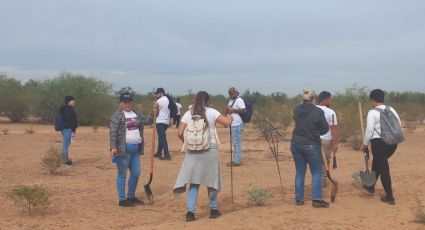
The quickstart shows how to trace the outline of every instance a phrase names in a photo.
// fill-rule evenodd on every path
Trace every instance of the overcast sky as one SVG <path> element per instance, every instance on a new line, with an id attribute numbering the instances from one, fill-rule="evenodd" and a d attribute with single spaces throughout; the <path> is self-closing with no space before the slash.
<path id="1" fill-rule="evenodd" d="M 23 81 L 30 79 L 44 79 L 54 77 L 64 70 L 98 77 L 113 83 L 115 88 L 129 85 L 142 94 L 159 85 L 174 94 L 183 94 L 189 89 L 196 91 L 202 89 L 214 93 L 225 93 L 228 86 L 235 86 L 242 90 L 247 88 L 267 93 L 279 91 L 294 95 L 304 88 L 313 88 L 317 90 L 341 91 L 356 82 L 370 88 L 378 87 L 388 90 L 425 92 L 425 0 L 334 0 L 312 1 L 258 0 L 154 0 L 148 1 L 82 0 L 0 0 L 0 71 Z"/>

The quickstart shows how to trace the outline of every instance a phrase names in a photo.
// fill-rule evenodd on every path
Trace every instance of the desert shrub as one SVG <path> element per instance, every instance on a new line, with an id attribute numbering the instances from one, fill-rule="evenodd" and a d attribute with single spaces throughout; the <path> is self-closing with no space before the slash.
<path id="1" fill-rule="evenodd" d="M 48 209 L 50 205 L 50 201 L 49 199 L 50 195 L 47 190 L 43 187 L 38 185 L 30 186 L 21 185 L 12 189 L 9 194 L 9 197 L 14 200 L 16 205 L 21 207 L 25 210 L 30 214 L 33 214 L 34 211 L 40 211 L 38 212 L 43 213 Z"/>
<path id="2" fill-rule="evenodd" d="M 46 154 L 42 157 L 41 162 L 42 167 L 46 168 L 49 172 L 52 175 L 56 174 L 56 173 L 58 169 L 61 165 L 62 161 L 61 156 L 59 149 L 58 149 L 54 147 L 50 147 L 45 153 Z"/>
<path id="3" fill-rule="evenodd" d="M 267 202 L 271 196 L 271 193 L 262 188 L 252 188 L 248 193 L 250 202 L 251 202 L 256 206 L 264 206 Z"/>
<path id="4" fill-rule="evenodd" d="M 2 98 L 0 101 L 0 114 L 9 118 L 13 122 L 21 122 L 27 115 L 29 111 L 28 102 L 27 100 L 28 96 L 25 91 L 20 81 L 13 78 L 9 78 L 6 74 L 0 74 L 0 98 Z"/>
<path id="5" fill-rule="evenodd" d="M 8 129 L 4 129 L 1 131 L 4 135 L 8 135 L 9 131 Z"/>
<path id="6" fill-rule="evenodd" d="M 99 126 L 95 125 L 96 126 L 92 126 L 92 128 L 95 134 L 96 133 L 97 133 Z"/>
<path id="7" fill-rule="evenodd" d="M 354 135 L 349 138 L 349 140 L 348 145 L 352 148 L 357 151 L 361 150 L 361 149 L 363 145 L 363 141 L 361 136 L 357 135 Z"/>
<path id="8" fill-rule="evenodd" d="M 362 186 L 362 183 L 360 175 L 360 171 L 357 171 L 352 174 L 353 184 L 360 186 Z"/>
<path id="9" fill-rule="evenodd" d="M 425 208 L 423 204 L 418 195 L 416 195 L 416 201 L 417 205 L 414 210 L 415 218 L 415 222 L 423 224 L 425 224 Z"/>
<path id="10" fill-rule="evenodd" d="M 31 128 L 29 128 L 24 131 L 28 134 L 34 134 L 35 133 L 35 129 L 34 131 L 32 124 L 30 127 Z"/>

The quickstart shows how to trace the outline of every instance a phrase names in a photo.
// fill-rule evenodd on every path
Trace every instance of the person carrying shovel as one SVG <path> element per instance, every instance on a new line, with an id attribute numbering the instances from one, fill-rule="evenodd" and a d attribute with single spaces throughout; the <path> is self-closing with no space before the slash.
<path id="1" fill-rule="evenodd" d="M 144 151 L 144 125 L 149 125 L 153 123 L 153 119 L 151 115 L 146 116 L 134 110 L 132 105 L 133 99 L 133 95 L 127 92 L 120 95 L 120 108 L 112 116 L 110 123 L 110 153 L 114 163 L 117 165 L 117 179 L 116 184 L 119 197 L 119 206 L 124 207 L 133 207 L 136 205 L 144 205 L 143 201 L 136 198 L 136 191 L 141 170 L 140 155 L 143 155 Z M 128 169 L 130 172 L 130 177 L 128 181 L 128 192 L 126 195 L 126 177 Z M 156 107 L 152 110 L 155 111 Z"/>
<path id="2" fill-rule="evenodd" d="M 401 128 L 401 121 L 397 112 L 391 107 L 384 105 L 385 93 L 381 89 L 374 89 L 370 94 L 371 105 L 373 109 L 368 112 L 366 129 L 365 133 L 363 151 L 368 153 L 368 144 L 371 143 L 372 154 L 373 156 L 372 171 L 376 172 L 376 178 L 381 178 L 381 181 L 386 194 L 385 196 L 381 197 L 381 201 L 391 205 L 395 205 L 395 201 L 392 188 L 392 184 L 388 159 L 394 154 L 397 148 L 397 144 L 404 140 Z M 371 186 L 364 186 L 364 188 L 368 193 L 373 195 L 375 191 L 375 183 Z M 402 138 L 398 140 L 393 138 L 399 133 Z M 388 132 L 387 127 L 391 128 L 392 132 Z M 392 143 L 386 143 L 388 142 L 394 142 Z"/>

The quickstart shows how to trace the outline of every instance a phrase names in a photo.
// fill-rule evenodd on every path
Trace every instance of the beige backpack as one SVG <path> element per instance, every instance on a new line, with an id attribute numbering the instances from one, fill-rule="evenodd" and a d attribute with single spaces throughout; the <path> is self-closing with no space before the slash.
<path id="1" fill-rule="evenodd" d="M 209 129 L 206 122 L 201 116 L 197 115 L 196 115 L 192 117 L 192 118 L 187 125 L 187 126 L 184 132 L 184 143 L 186 147 L 187 150 L 192 151 L 204 151 L 209 149 L 210 147 L 210 140 L 211 142 L 210 136 Z"/>

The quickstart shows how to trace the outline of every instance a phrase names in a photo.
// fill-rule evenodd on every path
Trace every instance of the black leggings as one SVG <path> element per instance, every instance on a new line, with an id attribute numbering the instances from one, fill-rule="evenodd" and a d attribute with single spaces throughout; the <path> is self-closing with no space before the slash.
<path id="1" fill-rule="evenodd" d="M 372 171 L 375 171 L 377 176 L 377 181 L 381 176 L 381 181 L 388 198 L 393 198 L 392 184 L 390 172 L 388 159 L 393 155 L 397 148 L 397 145 L 388 145 L 380 138 L 377 139 L 373 139 L 371 142 L 373 158 L 372 167 Z"/>

